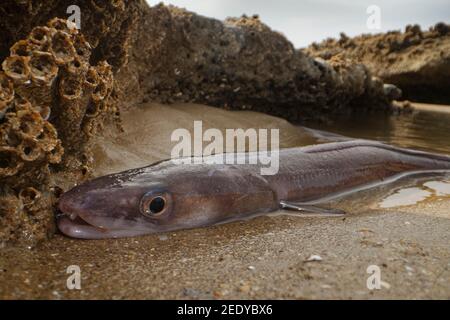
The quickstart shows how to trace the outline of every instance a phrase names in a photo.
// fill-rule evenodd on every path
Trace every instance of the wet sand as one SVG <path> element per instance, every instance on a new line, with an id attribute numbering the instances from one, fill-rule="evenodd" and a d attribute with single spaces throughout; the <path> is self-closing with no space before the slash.
<path id="1" fill-rule="evenodd" d="M 446 195 L 431 197 L 414 205 L 380 209 L 376 204 L 392 191 L 385 188 L 378 188 L 334 202 L 336 206 L 349 212 L 345 217 L 308 217 L 277 215 L 210 227 L 128 239 L 87 241 L 70 239 L 60 235 L 34 249 L 22 248 L 2 248 L 0 258 L 0 299 L 64 299 L 69 298 L 118 299 L 127 298 L 150 299 L 178 298 L 193 299 L 290 298 L 294 299 L 337 298 L 363 299 L 372 298 L 417 298 L 450 299 L 450 197 Z M 249 127 L 261 124 L 261 128 L 279 127 L 282 147 L 319 142 L 317 138 L 283 120 L 263 115 L 233 113 L 201 106 L 190 106 L 188 114 L 183 106 L 165 107 L 152 104 L 141 115 L 152 113 L 152 118 L 143 116 L 139 119 L 124 117 L 124 123 L 127 133 L 114 143 L 105 144 L 108 139 L 100 141 L 95 157 L 102 165 L 97 166 L 96 173 L 102 174 L 129 166 L 139 166 L 152 161 L 167 158 L 170 149 L 167 134 L 175 127 L 184 127 L 207 112 L 210 126 Z M 366 281 L 369 275 L 366 271 L 369 265 L 378 265 L 381 270 L 382 289 L 378 290 L 367 290 Z M 81 269 L 81 290 L 68 290 L 66 268 L 71 265 L 78 265 Z M 152 140 L 145 140 L 143 129 L 147 128 Z M 312 255 L 319 255 L 322 261 L 308 261 Z M 132 134 L 131 127 L 138 131 Z"/>
<path id="2" fill-rule="evenodd" d="M 327 298 L 419 298 L 450 299 L 450 237 L 448 232 L 450 228 L 450 200 L 399 210 L 360 213 L 342 218 L 305 218 L 286 216 L 268 217 L 207 228 L 129 239 L 89 241 L 72 240 L 59 235 L 38 249 L 2 249 L 0 276 L 0 298 L 5 299 L 19 298 L 60 299 L 70 298 L 121 299 L 125 298 L 152 299 L 177 298 L 195 299 L 234 298 L 281 298 L 304 299 Z M 387 283 L 379 290 L 368 290 L 366 286 L 368 265 L 378 265 L 381 269 L 381 280 Z M 81 290 L 67 290 L 66 285 L 66 267 L 76 264 L 81 268 Z M 429 211 L 447 213 L 445 218 L 422 213 Z M 311 255 L 319 255 L 324 260 L 306 262 Z"/>
<path id="3" fill-rule="evenodd" d="M 428 111 L 440 113 L 445 113 L 449 114 L 450 112 L 450 106 L 446 105 L 430 104 L 413 102 L 412 105 L 414 109 L 424 111 Z"/>
<path id="4" fill-rule="evenodd" d="M 174 130 L 181 128 L 187 128 L 193 135 L 194 121 L 202 120 L 203 132 L 209 128 L 215 128 L 220 130 L 224 137 L 226 128 L 241 128 L 245 130 L 249 128 L 260 129 L 280 129 L 280 148 L 286 148 L 317 143 L 320 140 L 300 127 L 291 124 L 286 120 L 256 112 L 246 111 L 231 111 L 195 104 L 175 104 L 170 106 L 153 103 L 141 105 L 138 110 L 124 114 L 122 117 L 124 132 L 117 135 L 116 131 L 107 132 L 104 138 L 98 138 L 94 147 L 95 155 L 94 174 L 98 176 L 132 168 L 146 166 L 153 162 L 170 158 L 172 149 L 179 141 L 171 142 L 171 135 Z M 238 149 L 233 151 L 256 151 L 248 149 Z M 231 148 L 226 152 L 233 152 Z"/>

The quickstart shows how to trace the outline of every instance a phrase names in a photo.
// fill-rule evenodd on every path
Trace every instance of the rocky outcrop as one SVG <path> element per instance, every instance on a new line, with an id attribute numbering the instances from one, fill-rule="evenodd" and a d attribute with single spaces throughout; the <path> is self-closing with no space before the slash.
<path id="1" fill-rule="evenodd" d="M 265 112 L 295 121 L 333 116 L 335 114 L 371 109 L 389 109 L 390 96 L 386 95 L 381 81 L 374 79 L 364 65 L 338 58 L 327 61 L 313 58 L 303 52 L 294 49 L 293 45 L 282 35 L 273 31 L 259 20 L 257 16 L 250 17 L 232 18 L 223 22 L 198 15 L 178 8 L 159 5 L 148 10 L 142 11 L 137 31 L 133 33 L 130 42 L 130 63 L 120 70 L 117 77 L 120 83 L 127 84 L 122 88 L 126 97 L 136 97 L 136 102 L 154 100 L 165 103 L 175 101 L 195 102 L 232 109 L 248 109 Z"/>
<path id="2" fill-rule="evenodd" d="M 402 89 L 404 98 L 419 101 L 450 104 L 450 25 L 443 23 L 439 23 L 426 31 L 422 31 L 419 25 L 410 25 L 406 27 L 404 32 L 396 31 L 373 35 L 363 35 L 351 38 L 342 33 L 340 39 L 329 39 L 319 44 L 315 43 L 304 50 L 306 54 L 328 60 L 338 56 L 358 63 L 362 63 L 376 76 L 386 82 L 394 84 Z"/>

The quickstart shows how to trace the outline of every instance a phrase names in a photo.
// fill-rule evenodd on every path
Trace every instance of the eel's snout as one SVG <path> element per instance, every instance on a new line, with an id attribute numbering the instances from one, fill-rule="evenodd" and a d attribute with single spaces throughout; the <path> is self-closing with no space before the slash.
<path id="1" fill-rule="evenodd" d="M 60 197 L 58 204 L 59 216 L 67 216 L 71 218 L 73 220 L 78 216 L 75 203 L 72 200 L 68 195 L 67 197 L 67 192 Z"/>
<path id="2" fill-rule="evenodd" d="M 88 239 L 98 239 L 128 237 L 146 234 L 155 232 L 154 230 L 142 221 L 142 215 L 136 211 L 139 197 L 142 192 L 139 190 L 128 190 L 117 188 L 105 188 L 95 189 L 88 183 L 76 187 L 63 194 L 60 198 L 58 204 L 58 208 L 61 213 L 57 217 L 57 224 L 58 228 L 64 235 L 75 238 Z"/>
<path id="3" fill-rule="evenodd" d="M 71 191 L 62 195 L 58 203 L 58 208 L 60 212 L 57 216 L 57 224 L 58 228 L 64 235 L 75 238 L 90 239 L 96 239 L 103 238 L 106 231 L 87 222 L 83 217 L 83 208 L 77 198 L 72 196 Z"/>

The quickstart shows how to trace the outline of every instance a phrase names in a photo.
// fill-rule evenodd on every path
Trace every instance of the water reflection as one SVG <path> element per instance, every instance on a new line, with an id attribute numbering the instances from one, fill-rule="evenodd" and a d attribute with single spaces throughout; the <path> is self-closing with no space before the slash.
<path id="1" fill-rule="evenodd" d="M 386 197 L 380 201 L 379 206 L 381 208 L 389 208 L 403 206 L 412 205 L 416 204 L 425 200 L 437 200 L 441 198 L 450 196 L 450 182 L 442 181 L 428 181 L 419 186 L 415 187 L 407 187 L 395 190 L 394 192 Z"/>
<path id="2" fill-rule="evenodd" d="M 397 146 L 445 154 L 450 154 L 450 106 L 441 106 L 419 105 L 420 109 L 405 115 L 384 115 L 380 114 L 364 115 L 355 115 L 337 120 L 331 123 L 319 124 L 308 124 L 311 128 L 355 138 L 360 138 L 381 141 Z M 413 177 L 408 181 L 402 181 L 403 185 L 392 185 L 379 195 L 378 208 L 388 208 L 413 205 L 423 201 L 436 201 L 450 196 L 450 181 L 446 179 L 447 175 L 438 178 L 431 175 L 428 182 L 425 178 L 417 182 Z M 372 193 L 373 198 L 376 193 Z"/>
<path id="3" fill-rule="evenodd" d="M 332 132 L 355 138 L 361 138 L 382 141 L 398 146 L 439 153 L 450 154 L 450 112 L 432 112 L 419 110 L 411 114 L 394 116 L 386 115 L 371 115 L 359 116 L 357 115 L 337 120 L 332 123 L 320 124 L 310 124 L 309 126 L 313 128 Z M 446 108 L 450 109 L 447 105 L 441 108 Z"/>

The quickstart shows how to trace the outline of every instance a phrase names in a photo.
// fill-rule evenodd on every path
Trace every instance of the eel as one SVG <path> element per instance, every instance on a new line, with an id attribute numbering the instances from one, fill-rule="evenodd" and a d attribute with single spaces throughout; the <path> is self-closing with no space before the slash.
<path id="1" fill-rule="evenodd" d="M 130 237 L 162 232 L 201 227 L 267 214 L 280 209 L 301 210 L 327 214 L 343 214 L 338 210 L 322 208 L 316 205 L 324 198 L 388 182 L 401 176 L 432 171 L 450 170 L 450 156 L 395 147 L 383 143 L 366 140 L 354 140 L 278 150 L 279 164 L 278 172 L 273 175 L 261 175 L 260 170 L 261 164 L 252 164 L 251 160 L 240 164 L 220 164 L 220 155 L 205 157 L 203 163 L 181 164 L 170 159 L 149 166 L 96 178 L 73 188 L 61 196 L 58 205 L 60 213 L 57 218 L 58 229 L 65 235 L 76 238 L 93 239 Z M 235 154 L 237 158 L 250 159 L 259 156 L 257 152 Z"/>

